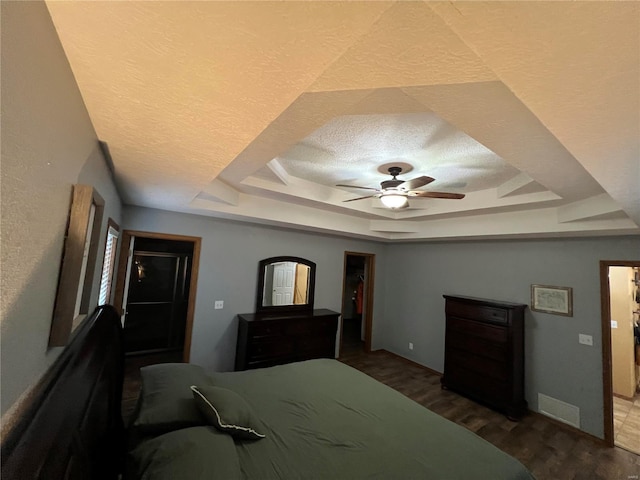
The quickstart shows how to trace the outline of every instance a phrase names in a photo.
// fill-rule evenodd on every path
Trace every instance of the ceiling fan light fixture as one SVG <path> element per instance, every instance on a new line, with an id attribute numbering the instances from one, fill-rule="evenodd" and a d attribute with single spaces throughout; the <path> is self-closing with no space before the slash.
<path id="1" fill-rule="evenodd" d="M 388 170 L 393 179 L 380 182 L 380 188 L 376 188 L 345 184 L 337 184 L 336 187 L 342 187 L 369 190 L 375 191 L 377 193 L 365 196 L 343 200 L 345 202 L 349 202 L 371 198 L 375 197 L 380 199 L 384 206 L 390 209 L 397 210 L 409 207 L 408 197 L 419 198 L 462 199 L 466 195 L 455 193 L 426 191 L 422 190 L 414 190 L 435 181 L 434 177 L 420 176 L 407 181 L 403 180 L 398 180 L 396 177 L 402 172 L 402 168 L 398 166 L 391 166 Z"/>
<path id="2" fill-rule="evenodd" d="M 385 193 L 380 198 L 381 202 L 388 208 L 393 209 L 398 209 L 406 207 L 408 205 L 408 201 L 406 196 L 401 194 L 395 193 Z"/>

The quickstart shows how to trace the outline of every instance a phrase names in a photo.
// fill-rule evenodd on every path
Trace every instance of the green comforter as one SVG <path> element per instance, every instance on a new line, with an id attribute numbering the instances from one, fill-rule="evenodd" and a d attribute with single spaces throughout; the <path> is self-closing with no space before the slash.
<path id="1" fill-rule="evenodd" d="M 177 471 L 185 471 L 181 478 L 308 479 L 463 479 L 467 480 L 532 479 L 532 475 L 515 459 L 469 431 L 439 416 L 392 389 L 356 370 L 337 361 L 321 359 L 244 372 L 211 374 L 213 385 L 227 388 L 239 394 L 248 402 L 262 422 L 266 438 L 256 441 L 234 441 L 228 436 L 210 427 L 193 427 L 184 431 L 193 445 L 185 449 L 195 458 L 204 457 L 201 462 L 190 457 Z M 146 459 L 137 458 L 138 464 L 146 462 L 140 478 L 166 478 L 157 465 L 150 467 L 149 450 L 142 449 Z M 209 462 L 219 467 L 227 463 L 233 466 L 220 476 L 207 475 L 204 465 Z M 210 446 L 203 445 L 207 436 L 215 440 Z M 192 474 L 182 469 L 196 468 Z M 175 473 L 177 466 L 168 466 Z"/>

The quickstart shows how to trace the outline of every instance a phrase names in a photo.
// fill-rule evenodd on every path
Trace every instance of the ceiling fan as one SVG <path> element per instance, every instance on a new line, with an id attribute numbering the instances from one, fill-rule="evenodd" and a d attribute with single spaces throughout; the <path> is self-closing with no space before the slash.
<path id="1" fill-rule="evenodd" d="M 370 195 L 346 200 L 343 202 L 348 202 L 375 197 L 380 198 L 381 202 L 387 207 L 393 209 L 401 209 L 409 207 L 408 198 L 430 198 L 453 199 L 461 199 L 465 197 L 464 194 L 415 190 L 434 181 L 434 177 L 422 176 L 406 181 L 400 180 L 396 178 L 402 171 L 402 167 L 392 166 L 388 170 L 393 179 L 381 182 L 381 188 L 364 187 L 360 186 L 341 184 L 335 186 L 342 187 L 355 188 L 375 191 L 377 193 Z"/>

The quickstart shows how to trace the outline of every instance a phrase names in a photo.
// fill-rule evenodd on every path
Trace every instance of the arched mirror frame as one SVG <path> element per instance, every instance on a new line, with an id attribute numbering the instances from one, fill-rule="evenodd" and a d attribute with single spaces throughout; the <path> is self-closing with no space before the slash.
<path id="1" fill-rule="evenodd" d="M 256 309 L 256 313 L 266 314 L 271 313 L 278 313 L 301 312 L 313 310 L 315 285 L 316 264 L 309 260 L 300 257 L 290 256 L 279 256 L 264 259 L 259 262 L 257 294 Z M 307 298 L 307 304 L 272 306 L 267 306 L 263 305 L 264 296 L 265 276 L 267 270 L 267 266 L 278 262 L 293 262 L 305 265 L 309 267 L 309 272 Z"/>

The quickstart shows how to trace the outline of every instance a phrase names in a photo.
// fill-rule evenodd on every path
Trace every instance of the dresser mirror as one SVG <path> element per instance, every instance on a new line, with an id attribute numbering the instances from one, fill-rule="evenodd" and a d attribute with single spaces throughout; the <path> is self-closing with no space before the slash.
<path id="1" fill-rule="evenodd" d="M 313 310 L 316 264 L 304 258 L 289 256 L 281 256 L 264 259 L 260 261 L 259 266 L 256 313 L 270 313 L 304 311 Z"/>

